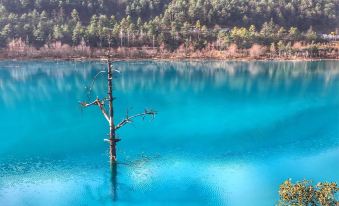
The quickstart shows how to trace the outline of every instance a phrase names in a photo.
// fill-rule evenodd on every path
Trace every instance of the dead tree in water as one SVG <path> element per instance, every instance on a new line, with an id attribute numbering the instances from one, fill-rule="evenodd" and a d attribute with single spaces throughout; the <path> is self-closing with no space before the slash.
<path id="1" fill-rule="evenodd" d="M 130 116 L 127 113 L 125 118 L 122 121 L 115 125 L 114 120 L 114 111 L 113 102 L 114 98 L 112 88 L 113 90 L 113 86 L 112 63 L 108 59 L 107 76 L 107 82 L 108 86 L 107 95 L 104 99 L 100 99 L 97 97 L 94 101 L 86 102 L 79 102 L 84 107 L 86 107 L 94 105 L 98 106 L 105 118 L 108 122 L 109 126 L 109 139 L 105 139 L 105 141 L 109 142 L 110 146 L 110 158 L 112 163 L 115 163 L 117 161 L 116 148 L 116 143 L 121 140 L 116 137 L 116 131 L 125 125 L 132 122 L 134 118 L 140 117 L 151 116 L 153 119 L 156 113 L 156 112 L 152 110 L 145 110 L 144 112 Z M 89 88 L 91 92 L 95 80 L 99 74 L 106 73 L 106 71 L 100 71 L 94 78 L 91 87 Z M 108 102 L 108 112 L 105 106 Z M 116 71 L 118 70 L 113 70 Z"/>

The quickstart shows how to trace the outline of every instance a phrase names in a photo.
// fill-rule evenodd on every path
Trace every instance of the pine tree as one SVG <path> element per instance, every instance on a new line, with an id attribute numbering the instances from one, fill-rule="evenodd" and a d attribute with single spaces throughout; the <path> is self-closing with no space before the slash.
<path id="1" fill-rule="evenodd" d="M 77 22 L 72 34 L 72 41 L 74 45 L 78 45 L 80 42 L 84 33 L 84 29 L 80 22 L 79 21 Z"/>

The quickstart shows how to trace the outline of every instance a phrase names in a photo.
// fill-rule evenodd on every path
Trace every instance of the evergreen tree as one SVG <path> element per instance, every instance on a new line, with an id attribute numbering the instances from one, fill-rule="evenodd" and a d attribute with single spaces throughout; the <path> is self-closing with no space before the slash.
<path id="1" fill-rule="evenodd" d="M 82 22 L 77 21 L 79 22 L 77 22 L 72 34 L 72 41 L 74 45 L 78 45 L 80 42 L 84 34 L 84 29 L 81 23 Z"/>

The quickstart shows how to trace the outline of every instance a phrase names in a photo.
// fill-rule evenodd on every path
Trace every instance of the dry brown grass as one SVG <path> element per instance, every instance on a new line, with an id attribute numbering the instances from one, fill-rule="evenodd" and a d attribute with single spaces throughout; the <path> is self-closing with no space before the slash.
<path id="1" fill-rule="evenodd" d="M 267 49 L 266 48 L 266 47 L 261 45 L 255 44 L 253 44 L 251 48 L 248 50 L 250 57 L 255 57 L 253 58 L 259 57 L 265 54 Z"/>

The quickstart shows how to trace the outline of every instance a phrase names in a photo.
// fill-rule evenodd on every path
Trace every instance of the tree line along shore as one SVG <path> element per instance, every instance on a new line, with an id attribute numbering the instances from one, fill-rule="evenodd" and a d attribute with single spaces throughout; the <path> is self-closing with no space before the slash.
<path id="1" fill-rule="evenodd" d="M 227 0 L 133 0 L 120 1 L 100 0 L 78 0 L 74 1 L 60 0 L 2 0 L 0 4 L 0 52 L 0 58 L 97 58 L 104 55 L 109 49 L 116 58 L 214 58 L 218 59 L 241 58 L 284 59 L 307 58 L 338 58 L 338 16 L 339 6 L 336 0 L 305 1 L 301 0 L 264 1 L 256 0 L 233 1 Z"/>
<path id="2" fill-rule="evenodd" d="M 306 44 L 302 42 L 295 42 L 293 45 L 289 43 L 286 45 L 272 43 L 270 47 L 257 44 L 253 44 L 250 48 L 239 48 L 236 44 L 232 44 L 225 48 L 221 48 L 217 45 L 211 44 L 199 50 L 195 49 L 191 46 L 182 45 L 175 50 L 171 51 L 167 50 L 164 46 L 156 47 L 128 47 L 106 48 L 92 48 L 84 43 L 76 46 L 71 46 L 60 42 L 56 42 L 38 49 L 25 44 L 21 39 L 16 39 L 9 43 L 8 47 L 0 50 L 0 59 L 99 59 L 109 54 L 112 58 L 121 59 L 216 59 L 225 60 L 232 59 L 249 60 L 253 59 L 270 60 L 293 60 L 332 59 L 339 59 L 339 43 L 337 42 L 318 44 Z"/>

